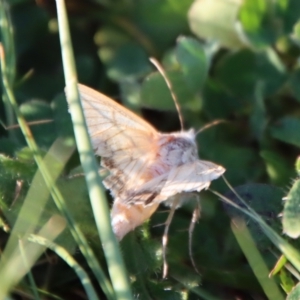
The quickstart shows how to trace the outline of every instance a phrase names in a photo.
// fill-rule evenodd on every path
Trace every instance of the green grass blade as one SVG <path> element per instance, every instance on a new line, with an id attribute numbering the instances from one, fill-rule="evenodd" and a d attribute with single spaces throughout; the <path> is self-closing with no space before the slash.
<path id="1" fill-rule="evenodd" d="M 24 248 L 24 244 L 22 240 L 19 240 L 19 242 L 20 252 L 23 259 L 23 261 L 28 271 L 27 276 L 28 276 L 30 285 L 33 292 L 33 293 L 35 300 L 41 300 L 40 295 L 39 297 L 38 289 L 33 276 L 32 272 L 30 271 L 31 267 L 27 260 L 26 253 Z"/>
<path id="2" fill-rule="evenodd" d="M 251 236 L 250 232 L 249 232 L 245 223 L 242 219 L 234 218 L 232 221 L 232 229 L 234 234 L 250 265 L 256 277 L 268 298 L 272 300 L 283 300 L 284 298 L 281 293 L 273 278 L 269 278 L 269 271 Z"/>
<path id="3" fill-rule="evenodd" d="M 24 247 L 22 248 L 23 254 L 19 247 L 16 247 L 13 252 L 8 255 L 9 256 L 3 254 L 1 257 L 0 282 L 0 299 L 6 299 L 10 290 L 15 286 L 30 269 L 36 261 L 40 255 L 44 252 L 45 248 L 46 247 L 35 244 L 30 243 L 24 238 L 23 243 Z M 65 227 L 65 221 L 61 217 L 56 215 L 52 217 L 48 221 L 39 232 L 38 234 L 49 240 L 53 240 L 62 232 Z M 24 257 L 26 257 L 26 264 L 24 264 Z"/>
<path id="4" fill-rule="evenodd" d="M 227 181 L 226 182 L 232 191 L 244 205 L 245 205 L 246 209 L 238 206 L 238 205 L 230 200 L 219 193 L 215 191 L 211 190 L 211 191 L 226 203 L 233 206 L 238 210 L 245 214 L 258 223 L 261 228 L 265 234 L 270 240 L 286 257 L 294 266 L 300 272 L 300 253 L 292 246 L 280 236 L 268 225 L 266 223 L 252 208 L 248 206 L 245 202 L 235 191 Z"/>
<path id="5" fill-rule="evenodd" d="M 6 76 L 10 84 L 12 85 L 14 81 L 15 75 L 15 69 L 16 61 L 14 44 L 13 37 L 13 28 L 12 23 L 9 12 L 9 7 L 7 1 L 3 0 L 0 0 L 0 17 L 1 37 L 1 41 L 5 48 L 9 54 L 5 57 L 5 61 L 6 69 L 5 67 Z M 6 119 L 6 126 L 12 126 L 15 122 L 15 118 L 13 109 L 9 101 L 5 95 L 3 95 L 3 99 L 5 111 Z M 14 138 L 13 130 L 9 132 L 11 138 Z"/>
<path id="6" fill-rule="evenodd" d="M 77 262 L 64 248 L 53 242 L 42 237 L 37 235 L 31 234 L 28 238 L 28 240 L 34 243 L 36 243 L 46 247 L 52 250 L 53 251 L 59 256 L 72 268 L 79 278 L 86 292 L 89 299 L 97 299 L 97 294 L 93 287 L 93 286 L 90 279 L 85 271 Z"/>
<path id="7" fill-rule="evenodd" d="M 113 292 L 109 282 L 107 279 L 84 236 L 72 216 L 69 212 L 65 203 L 62 195 L 55 185 L 55 180 L 42 158 L 40 152 L 29 127 L 26 122 L 18 106 L 9 82 L 6 76 L 5 51 L 2 45 L 0 45 L 0 49 L 1 69 L 4 91 L 12 106 L 17 117 L 18 122 L 28 145 L 34 155 L 34 158 L 42 175 L 44 181 L 58 209 L 66 219 L 70 230 L 81 251 L 86 258 L 90 266 L 98 277 L 99 283 L 109 299 L 113 299 Z"/>
<path id="8" fill-rule="evenodd" d="M 17 236 L 25 232 L 28 234 L 32 233 L 35 229 L 48 199 L 50 192 L 43 178 L 40 170 L 37 170 L 36 174 L 35 174 L 30 187 L 25 198 L 24 203 L 21 209 L 17 220 L 13 228 L 12 233 L 6 245 L 4 255 L 13 251 L 17 245 Z M 74 146 L 66 143 L 59 137 L 53 144 L 44 158 L 44 164 L 48 169 L 54 181 L 57 179 L 74 150 Z M 28 226 L 28 222 L 25 220 L 30 220 L 30 227 Z"/>
<path id="9" fill-rule="evenodd" d="M 98 173 L 98 167 L 94 155 L 87 129 L 79 97 L 77 85 L 77 78 L 75 68 L 73 51 L 72 50 L 65 4 L 63 0 L 57 0 L 57 9 L 60 38 L 65 76 L 67 93 L 70 110 L 72 117 L 77 145 L 80 155 L 82 165 L 85 172 L 91 202 L 97 227 L 104 251 L 112 284 L 114 288 L 117 299 L 132 299 L 131 291 L 124 263 L 114 234 L 111 227 L 110 215 L 105 195 L 104 194 L 101 180 Z"/>

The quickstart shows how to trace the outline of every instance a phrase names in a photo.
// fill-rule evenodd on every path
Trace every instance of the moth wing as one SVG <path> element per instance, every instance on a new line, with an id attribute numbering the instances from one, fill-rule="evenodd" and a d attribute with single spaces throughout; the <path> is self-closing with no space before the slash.
<path id="1" fill-rule="evenodd" d="M 144 202 L 145 205 L 164 201 L 178 193 L 187 192 L 200 191 L 209 187 L 211 181 L 218 178 L 220 176 L 225 172 L 224 168 L 211 162 L 202 160 L 198 160 L 171 169 L 168 173 L 157 177 L 142 185 L 137 192 L 128 199 L 134 203 L 139 203 Z"/>
<path id="2" fill-rule="evenodd" d="M 83 85 L 79 84 L 78 86 L 85 117 L 93 146 L 97 154 L 103 157 L 109 157 L 117 155 L 122 155 L 130 153 L 133 157 L 137 157 L 143 153 L 152 144 L 153 140 L 157 135 L 157 131 L 152 126 L 136 115 L 111 99 L 103 94 Z"/>
<path id="3" fill-rule="evenodd" d="M 200 191 L 208 188 L 212 180 L 215 180 L 225 172 L 224 168 L 211 162 L 202 160 L 198 160 L 192 163 L 185 164 L 176 168 L 172 169 L 169 174 L 168 178 L 166 182 L 162 187 L 161 192 L 162 195 L 169 195 L 169 197 L 177 193 L 186 192 Z"/>

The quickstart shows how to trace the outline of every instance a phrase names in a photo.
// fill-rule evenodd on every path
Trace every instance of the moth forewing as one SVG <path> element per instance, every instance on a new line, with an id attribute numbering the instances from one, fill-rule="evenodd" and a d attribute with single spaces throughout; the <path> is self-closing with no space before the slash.
<path id="1" fill-rule="evenodd" d="M 124 152 L 129 157 L 137 158 L 147 151 L 145 150 L 152 145 L 157 135 L 157 131 L 149 124 L 108 97 L 94 90 L 83 85 L 78 85 L 85 117 L 93 146 L 97 155 L 101 156 L 119 158 L 116 156 L 124 156 Z"/>
<path id="2" fill-rule="evenodd" d="M 93 146 L 97 155 L 101 156 L 101 165 L 111 173 L 104 181 L 105 186 L 110 190 L 114 200 L 111 216 L 113 228 L 119 239 L 149 218 L 156 209 L 159 203 L 179 193 L 199 191 L 208 187 L 211 181 L 217 178 L 226 170 L 222 167 L 210 162 L 199 160 L 197 146 L 195 140 L 195 134 L 193 130 L 164 134 L 158 132 L 152 126 L 136 115 L 106 96 L 84 85 L 78 85 L 85 117 Z"/>
<path id="3" fill-rule="evenodd" d="M 135 114 L 128 110 L 118 103 L 105 95 L 93 89 L 81 84 L 78 84 L 78 87 L 86 118 L 93 117 L 95 118 L 96 124 L 100 124 L 104 121 L 110 124 L 117 124 L 121 126 L 126 128 L 130 128 L 143 131 L 149 135 L 158 133 L 151 125 Z M 99 119 L 103 117 L 104 120 Z"/>
<path id="4" fill-rule="evenodd" d="M 170 172 L 169 179 L 162 189 L 162 193 L 167 193 L 177 189 L 178 192 L 191 192 L 195 191 L 199 192 L 203 189 L 207 189 L 210 185 L 211 181 L 217 178 L 224 173 L 225 169 L 222 167 L 206 161 L 202 161 L 198 160 L 198 161 L 178 167 L 177 169 Z"/>
<path id="5" fill-rule="evenodd" d="M 161 202 L 179 193 L 200 191 L 208 188 L 212 180 L 216 179 L 226 171 L 223 167 L 207 161 L 196 160 L 196 161 L 172 168 L 167 172 L 148 181 L 144 184 L 138 187 L 135 191 L 128 195 L 127 199 L 129 204 L 139 203 L 143 203 L 146 205 L 156 202 Z M 151 202 L 147 201 L 154 191 L 156 195 Z"/>

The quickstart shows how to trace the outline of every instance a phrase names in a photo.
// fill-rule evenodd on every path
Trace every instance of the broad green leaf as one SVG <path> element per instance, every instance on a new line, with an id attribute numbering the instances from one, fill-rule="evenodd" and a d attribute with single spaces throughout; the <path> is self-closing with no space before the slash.
<path id="1" fill-rule="evenodd" d="M 299 1 L 289 0 L 274 1 L 266 0 L 245 0 L 242 4 L 239 17 L 243 28 L 251 44 L 257 47 L 265 47 L 273 45 L 280 36 L 287 35 L 291 33 L 295 24 L 299 20 L 300 6 Z"/>
<path id="2" fill-rule="evenodd" d="M 270 179 L 272 183 L 277 185 L 280 186 L 284 186 L 289 184 L 290 180 L 294 175 L 294 170 L 285 157 L 277 152 L 270 150 L 263 150 L 260 152 L 260 156 L 264 159 L 266 165 L 266 169 Z"/>
<path id="3" fill-rule="evenodd" d="M 201 106 L 201 101 L 198 94 L 200 91 L 207 77 L 210 61 L 210 56 L 214 48 L 205 45 L 192 38 L 183 37 L 179 39 L 176 48 L 168 53 L 163 60 L 166 67 L 167 76 L 171 83 L 173 91 L 176 96 L 179 103 L 183 108 L 189 109 L 195 111 L 199 110 Z M 165 110 L 175 110 L 174 100 L 172 98 L 171 92 L 164 79 L 158 72 L 157 72 L 147 77 L 142 86 L 141 95 L 142 104 L 147 107 Z"/>
<path id="4" fill-rule="evenodd" d="M 161 265 L 161 261 L 151 256 L 154 251 L 159 251 L 160 243 L 151 243 L 147 237 L 149 234 L 149 224 L 146 223 L 141 227 L 125 236 L 121 243 L 121 246 L 124 252 L 129 253 L 132 249 L 132 247 L 137 250 L 134 256 L 129 256 L 124 258 L 127 267 L 130 274 L 136 274 L 142 271 L 141 276 L 144 277 L 154 267 L 158 269 Z M 143 243 L 140 243 L 141 238 L 143 241 Z M 146 278 L 143 279 L 146 280 Z"/>
<path id="5" fill-rule="evenodd" d="M 277 121 L 271 128 L 270 132 L 273 137 L 274 138 L 286 143 L 296 146 L 300 147 L 300 121 L 298 118 L 288 117 L 283 117 L 283 118 Z"/>
<path id="6" fill-rule="evenodd" d="M 122 102 L 125 106 L 131 110 L 136 111 L 140 110 L 142 101 L 141 100 L 141 84 L 138 79 L 125 79 L 124 81 L 120 82 L 119 86 Z"/>
<path id="7" fill-rule="evenodd" d="M 250 124 L 253 136 L 259 141 L 262 141 L 265 129 L 266 129 L 267 121 L 267 113 L 265 105 L 263 96 L 264 92 L 264 83 L 258 82 L 257 81 L 253 102 L 253 110 L 250 116 Z"/>
<path id="8" fill-rule="evenodd" d="M 276 36 L 275 29 L 272 25 L 272 21 L 275 21 L 272 13 L 271 1 L 259 0 L 247 0 L 242 3 L 240 14 L 240 20 L 243 27 L 248 37 L 253 44 L 258 47 L 265 46 L 275 42 Z"/>
<path id="9" fill-rule="evenodd" d="M 277 2 L 279 14 L 280 14 L 283 20 L 283 22 L 284 34 L 290 34 L 294 30 L 296 22 L 300 21 L 299 20 L 300 9 L 300 5 L 299 1 L 295 0 L 281 0 Z"/>
<path id="10" fill-rule="evenodd" d="M 284 197 L 285 202 L 282 221 L 284 233 L 293 238 L 298 238 L 300 235 L 300 180 L 297 179 L 294 183 L 292 187 L 285 198 Z"/>
<path id="11" fill-rule="evenodd" d="M 286 77 L 285 73 L 278 61 L 278 57 L 272 52 L 255 53 L 248 50 L 240 50 L 240 51 L 228 54 L 216 65 L 216 79 L 220 81 L 234 96 L 240 97 L 248 100 L 252 100 L 256 98 L 256 92 L 258 82 L 263 88 L 263 97 L 269 96 L 278 91 L 285 81 Z"/>
<path id="12" fill-rule="evenodd" d="M 87 55 L 77 55 L 76 58 L 76 66 L 78 73 L 78 77 L 79 75 L 78 81 L 82 83 L 87 82 L 91 82 L 93 78 L 97 72 L 97 64 L 95 64 L 95 60 L 94 58 Z"/>
<path id="13" fill-rule="evenodd" d="M 178 42 L 176 49 L 176 56 L 181 69 L 183 73 L 183 76 L 187 85 L 193 93 L 200 91 L 205 81 L 207 76 L 210 63 L 208 55 L 206 53 L 204 45 L 194 39 L 190 38 L 181 38 Z"/>
<path id="14" fill-rule="evenodd" d="M 130 11 L 131 9 L 132 24 L 131 24 L 135 31 L 140 34 L 135 38 L 140 42 L 150 55 L 158 57 L 157 55 L 169 47 L 176 39 L 180 35 L 188 31 L 187 14 L 189 8 L 193 1 L 193 0 L 176 1 L 170 0 L 160 1 L 162 0 L 154 0 L 150 1 L 136 1 L 129 6 Z M 127 22 L 127 25 L 131 22 Z"/>
<path id="15" fill-rule="evenodd" d="M 237 114 L 244 110 L 246 101 L 239 97 L 233 95 L 217 81 L 209 77 L 205 84 L 203 90 L 203 109 L 207 115 L 212 118 L 227 118 L 233 114 Z"/>
<path id="16" fill-rule="evenodd" d="M 41 37 L 48 31 L 47 25 L 48 19 L 46 11 L 42 10 L 37 6 L 30 6 L 25 8 L 21 5 L 20 6 L 16 5 L 14 9 L 14 13 L 12 14 L 12 18 L 15 29 L 15 35 L 18 53 L 23 53 L 32 47 L 32 44 L 36 43 L 41 41 Z M 24 26 L 25 23 L 28 26 Z"/>
<path id="17" fill-rule="evenodd" d="M 244 47 L 246 44 L 239 33 L 239 30 L 237 26 L 237 19 L 241 1 L 237 0 L 217 0 L 213 1 L 209 0 L 196 0 L 190 8 L 188 15 L 189 24 L 192 32 L 202 39 L 212 40 L 216 40 L 223 46 L 230 48 L 237 48 Z"/>
<path id="18" fill-rule="evenodd" d="M 294 27 L 293 37 L 295 38 L 298 43 L 299 43 L 300 39 L 300 21 L 298 21 Z"/>
<path id="19" fill-rule="evenodd" d="M 100 58 L 107 67 L 108 76 L 112 79 L 120 82 L 126 78 L 138 78 L 148 73 L 151 69 L 147 54 L 142 47 L 135 43 L 127 43 L 117 48 L 109 47 L 110 46 L 100 48 L 99 53 Z"/>
<path id="20" fill-rule="evenodd" d="M 223 166 L 227 169 L 225 175 L 231 183 L 235 185 L 242 184 L 248 179 L 251 178 L 251 180 L 257 180 L 261 175 L 264 170 L 260 163 L 260 159 L 256 151 L 250 148 L 244 147 L 228 144 L 224 141 L 222 136 L 216 135 L 212 140 L 208 139 L 204 139 L 207 133 L 203 131 L 198 138 L 200 147 L 199 146 L 200 156 L 203 159 L 210 160 Z"/>
<path id="21" fill-rule="evenodd" d="M 122 46 L 122 45 L 127 43 L 130 41 L 130 37 L 123 32 L 113 27 L 109 26 L 102 26 L 100 30 L 96 32 L 94 39 L 97 46 L 102 47 L 108 46 L 116 48 Z"/>
<path id="22" fill-rule="evenodd" d="M 0 140 L 0 153 L 4 153 L 11 156 L 14 154 L 16 146 L 17 146 L 15 142 L 9 138 L 5 137 L 2 137 Z"/>
<path id="23" fill-rule="evenodd" d="M 142 103 L 145 107 L 162 110 L 175 110 L 175 105 L 169 89 L 165 81 L 159 72 L 155 72 L 146 78 L 146 79 L 143 83 L 141 93 L 141 99 Z M 199 110 L 201 102 L 198 96 L 193 94 L 187 86 L 184 78 L 182 72 L 178 71 L 171 71 L 167 73 L 168 79 L 171 81 L 174 92 L 177 97 L 179 104 L 184 108 L 195 110 Z"/>

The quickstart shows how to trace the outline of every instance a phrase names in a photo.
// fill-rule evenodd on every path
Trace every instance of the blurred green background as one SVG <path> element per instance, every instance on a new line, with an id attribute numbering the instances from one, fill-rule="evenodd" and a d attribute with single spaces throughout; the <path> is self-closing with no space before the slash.
<path id="1" fill-rule="evenodd" d="M 103 92 L 142 116 L 162 132 L 179 131 L 180 125 L 174 103 L 165 82 L 149 61 L 149 57 L 154 57 L 162 63 L 171 81 L 182 110 L 185 129 L 193 128 L 197 129 L 220 118 L 225 121 L 200 133 L 197 138 L 200 158 L 212 161 L 226 168 L 225 176 L 251 206 L 281 235 L 283 229 L 278 214 L 283 211 L 282 197 L 287 194 L 297 175 L 294 165 L 299 152 L 300 142 L 300 75 L 299 66 L 300 44 L 300 2 L 296 0 L 195 0 L 88 0 L 66 0 L 78 74 L 78 81 Z M 238 213 L 224 205 L 209 193 L 205 192 L 201 194 L 201 217 L 193 233 L 193 254 L 200 276 L 192 267 L 188 252 L 189 238 L 188 229 L 195 203 L 191 201 L 176 212 L 170 231 L 167 257 L 170 265 L 168 280 L 160 280 L 161 257 L 159 253 L 164 226 L 156 226 L 164 223 L 167 217 L 166 208 L 162 206 L 146 225 L 125 237 L 121 246 L 130 274 L 138 279 L 133 284 L 135 295 L 143 295 L 138 299 L 267 299 L 236 242 L 230 226 L 230 219 Z M 47 121 L 30 127 L 41 150 L 46 152 L 58 136 L 72 139 L 73 131 L 63 90 L 65 85 L 62 64 L 55 5 L 55 0 L 9 0 L 7 6 L 0 7 L 2 14 L 10 15 L 13 31 L 13 41 L 2 34 L 1 41 L 10 47 L 8 66 L 16 97 L 22 111 L 28 121 Z M 3 126 L 0 130 L 0 188 L 1 208 L 8 223 L 13 224 L 36 168 L 30 155 L 26 152 L 24 139 L 18 128 L 5 130 Z M 95 234 L 84 179 L 80 174 L 78 154 L 74 153 L 58 183 L 70 204 L 70 208 L 81 223 L 92 244 Z M 74 299 L 74 277 L 60 261 L 54 266 L 43 264 L 41 284 L 48 279 L 48 290 L 67 299 Z M 247 221 L 257 247 L 261 252 L 266 264 L 271 269 L 280 255 L 256 225 Z M 276 279 L 287 293 L 298 281 L 283 269 Z M 0 104 L 0 116 L 2 123 L 11 126 L 17 123 L 4 102 Z M 236 201 L 223 181 L 218 179 L 211 187 Z M 24 185 L 12 210 L 11 204 L 16 195 L 15 188 L 16 180 L 21 180 Z M 60 242 L 69 249 L 76 249 L 69 235 Z M 206 292 L 201 296 L 191 290 L 199 285 Z M 63 269 L 67 279 L 52 278 Z M 44 214 L 50 215 L 55 209 L 50 202 Z M 100 245 L 96 240 L 93 246 L 100 253 Z M 50 268 L 52 275 L 44 271 Z"/>

